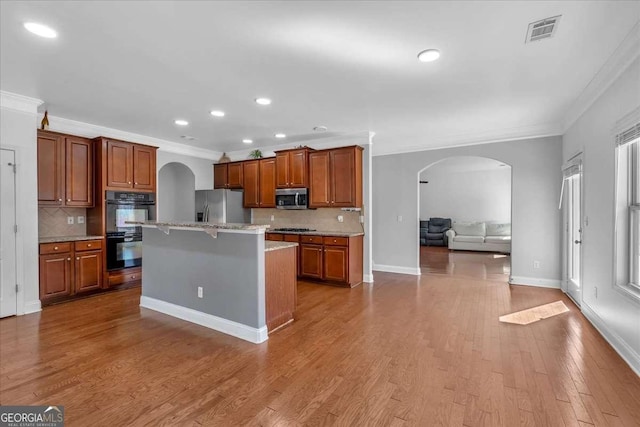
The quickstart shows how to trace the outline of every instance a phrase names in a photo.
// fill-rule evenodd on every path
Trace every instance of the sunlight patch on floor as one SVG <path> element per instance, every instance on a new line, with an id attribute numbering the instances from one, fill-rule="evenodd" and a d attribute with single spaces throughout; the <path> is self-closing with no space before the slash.
<path id="1" fill-rule="evenodd" d="M 498 317 L 501 322 L 525 325 L 541 320 L 570 311 L 561 300 L 555 302 L 539 306 L 513 313 Z"/>

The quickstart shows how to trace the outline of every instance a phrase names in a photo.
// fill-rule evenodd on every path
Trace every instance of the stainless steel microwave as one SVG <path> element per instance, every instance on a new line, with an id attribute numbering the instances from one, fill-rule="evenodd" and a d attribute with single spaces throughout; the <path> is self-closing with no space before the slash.
<path id="1" fill-rule="evenodd" d="M 308 197 L 308 188 L 292 188 L 290 189 L 276 189 L 276 208 L 281 209 L 307 209 Z"/>

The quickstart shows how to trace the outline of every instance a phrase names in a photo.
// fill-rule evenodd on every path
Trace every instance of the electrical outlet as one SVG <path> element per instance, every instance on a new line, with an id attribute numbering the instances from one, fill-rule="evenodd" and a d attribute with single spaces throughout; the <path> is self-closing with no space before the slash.
<path id="1" fill-rule="evenodd" d="M 275 220 L 275 216 L 273 215 L 271 215 L 270 220 L 273 221 Z"/>
<path id="2" fill-rule="evenodd" d="M 598 288 L 596 287 L 594 287 L 594 295 L 597 300 L 598 297 Z"/>
<path id="3" fill-rule="evenodd" d="M 84 224 L 85 222 L 85 217 L 83 216 L 78 216 L 77 219 L 77 223 L 80 224 Z"/>
<path id="4" fill-rule="evenodd" d="M 534 260 L 533 263 L 533 268 L 535 269 L 539 269 L 540 267 L 540 261 L 538 260 Z"/>
<path id="5" fill-rule="evenodd" d="M 402 215 L 398 215 L 397 217 L 397 221 L 400 222 L 402 222 L 403 218 Z"/>
<path id="6" fill-rule="evenodd" d="M 203 287 L 199 287 L 198 286 L 197 291 L 198 298 L 203 298 Z"/>
<path id="7" fill-rule="evenodd" d="M 67 224 L 69 225 L 73 225 L 74 223 L 74 217 L 72 216 L 68 216 L 67 219 Z"/>
<path id="8" fill-rule="evenodd" d="M 360 215 L 359 218 L 360 223 L 363 224 L 364 224 L 365 220 L 365 219 L 364 215 Z"/>
<path id="9" fill-rule="evenodd" d="M 344 217 L 342 215 L 338 215 L 337 218 L 338 222 L 342 223 L 343 221 L 344 223 Z"/>

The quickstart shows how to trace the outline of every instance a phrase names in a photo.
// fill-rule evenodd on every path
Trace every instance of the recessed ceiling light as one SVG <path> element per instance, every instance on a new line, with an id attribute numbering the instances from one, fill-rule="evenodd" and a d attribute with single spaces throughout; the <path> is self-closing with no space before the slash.
<path id="1" fill-rule="evenodd" d="M 174 121 L 175 124 L 181 126 L 186 126 L 190 123 L 188 121 L 180 119 L 178 119 Z"/>
<path id="2" fill-rule="evenodd" d="M 260 105 L 270 105 L 272 101 L 268 98 L 267 98 L 260 97 L 255 99 L 255 102 Z"/>
<path id="3" fill-rule="evenodd" d="M 436 60 L 440 57 L 440 53 L 439 50 L 435 49 L 428 49 L 419 53 L 417 57 L 419 61 L 424 62 L 431 62 Z"/>
<path id="4" fill-rule="evenodd" d="M 253 143 L 253 140 L 249 139 L 243 139 L 242 142 L 246 144 L 250 144 Z"/>
<path id="5" fill-rule="evenodd" d="M 225 115 L 226 114 L 222 111 L 218 110 L 213 110 L 209 113 L 213 116 L 216 117 L 224 117 Z"/>
<path id="6" fill-rule="evenodd" d="M 329 129 L 325 126 L 317 126 L 313 128 L 314 131 L 319 132 L 324 132 L 328 130 Z"/>
<path id="7" fill-rule="evenodd" d="M 40 24 L 32 22 L 23 23 L 25 28 L 32 33 L 45 38 L 57 38 L 57 32 L 51 28 L 47 26 Z"/>
<path id="8" fill-rule="evenodd" d="M 278 139 L 286 138 L 286 134 L 282 133 L 277 133 L 273 136 L 275 136 L 275 138 L 280 138 Z"/>

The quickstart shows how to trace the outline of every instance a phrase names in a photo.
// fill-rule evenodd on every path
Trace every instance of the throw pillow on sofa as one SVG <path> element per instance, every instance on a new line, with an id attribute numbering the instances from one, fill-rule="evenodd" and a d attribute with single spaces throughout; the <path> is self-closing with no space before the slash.
<path id="1" fill-rule="evenodd" d="M 486 236 L 511 236 L 511 223 L 486 223 Z"/>
<path id="2" fill-rule="evenodd" d="M 456 234 L 456 235 L 471 236 L 486 236 L 486 226 L 484 222 L 454 222 L 452 227 Z"/>

